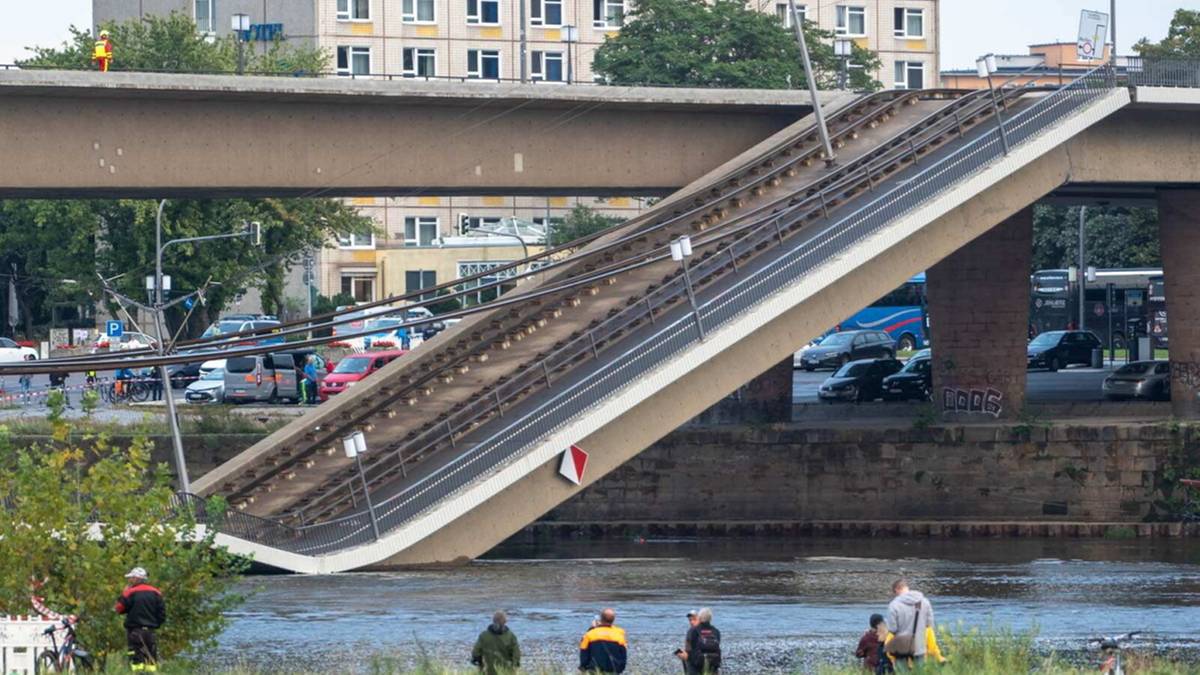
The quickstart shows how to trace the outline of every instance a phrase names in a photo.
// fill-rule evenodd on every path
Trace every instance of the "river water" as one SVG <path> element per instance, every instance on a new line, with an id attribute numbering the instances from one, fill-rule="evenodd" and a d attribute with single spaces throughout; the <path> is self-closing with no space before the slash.
<path id="1" fill-rule="evenodd" d="M 723 634 L 725 673 L 789 673 L 814 671 L 819 664 L 847 662 L 872 613 L 885 610 L 892 580 L 901 573 L 931 597 L 938 626 L 999 626 L 1022 630 L 1038 627 L 1038 648 L 1084 658 L 1087 635 L 1149 630 L 1139 648 L 1177 652 L 1200 662 L 1200 542 L 1175 541 L 806 539 L 790 541 L 671 541 L 615 543 L 563 542 L 537 548 L 504 547 L 469 565 L 449 569 L 311 577 L 249 576 L 242 584 L 251 595 L 206 661 L 290 672 L 366 672 L 381 659 L 412 665 L 425 655 L 447 666 L 466 667 L 470 647 L 497 607 L 505 609 L 521 642 L 525 665 L 539 672 L 573 672 L 579 638 L 600 607 L 614 606 L 630 640 L 630 671 L 638 673 L 679 673 L 681 668 L 671 655 L 686 631 L 686 609 L 709 605 Z"/>

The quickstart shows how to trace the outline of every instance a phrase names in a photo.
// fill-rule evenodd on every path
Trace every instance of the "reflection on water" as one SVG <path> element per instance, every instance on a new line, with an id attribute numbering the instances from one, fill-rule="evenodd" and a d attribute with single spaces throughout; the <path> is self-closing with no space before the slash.
<path id="1" fill-rule="evenodd" d="M 1152 647 L 1200 653 L 1194 628 L 1200 621 L 1200 547 L 1194 542 L 1166 541 L 812 539 L 791 541 L 692 541 L 629 543 L 558 542 L 537 549 L 512 547 L 495 551 L 484 560 L 452 569 L 314 577 L 285 576 L 249 578 L 244 584 L 257 591 L 221 638 L 218 659 L 268 667 L 284 654 L 315 670 L 364 670 L 375 654 L 415 662 L 422 650 L 447 665 L 465 666 L 471 644 L 497 607 L 507 609 L 529 666 L 572 672 L 579 637 L 599 608 L 612 605 L 630 636 L 631 669 L 639 673 L 676 673 L 680 667 L 670 654 L 683 639 L 686 609 L 711 605 L 722 633 L 728 673 L 809 671 L 817 664 L 847 660 L 871 613 L 885 608 L 892 579 L 902 573 L 932 598 L 938 625 L 1038 626 L 1041 646 L 1069 652 L 1084 648 L 1087 634 L 1149 630 Z"/>

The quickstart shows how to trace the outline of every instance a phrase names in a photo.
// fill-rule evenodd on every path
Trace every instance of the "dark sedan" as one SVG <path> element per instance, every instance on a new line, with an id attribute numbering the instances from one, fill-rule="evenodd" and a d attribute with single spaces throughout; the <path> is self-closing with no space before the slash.
<path id="1" fill-rule="evenodd" d="M 883 380 L 901 370 L 902 366 L 901 362 L 891 358 L 852 361 L 843 366 L 823 383 L 818 391 L 818 398 L 824 402 L 847 401 L 862 402 L 875 400 L 884 396 Z"/>
<path id="2" fill-rule="evenodd" d="M 830 367 L 836 369 L 851 361 L 869 358 L 892 358 L 895 354 L 895 345 L 892 339 L 885 331 L 858 330 L 834 333 L 827 336 L 818 344 L 809 347 L 802 351 L 794 361 L 794 365 L 811 372 L 819 367 Z"/>
<path id="3" fill-rule="evenodd" d="M 1090 331 L 1067 330 L 1063 331 L 1050 331 L 1039 334 L 1027 345 L 1027 368 L 1044 368 L 1053 372 L 1074 364 L 1091 365 L 1093 349 L 1100 348 L 1101 344 L 1099 338 Z"/>
<path id="4" fill-rule="evenodd" d="M 927 356 L 919 358 L 915 357 L 909 360 L 900 372 L 887 376 L 883 381 L 883 394 L 885 399 L 892 400 L 929 400 L 932 389 L 931 359 Z"/>

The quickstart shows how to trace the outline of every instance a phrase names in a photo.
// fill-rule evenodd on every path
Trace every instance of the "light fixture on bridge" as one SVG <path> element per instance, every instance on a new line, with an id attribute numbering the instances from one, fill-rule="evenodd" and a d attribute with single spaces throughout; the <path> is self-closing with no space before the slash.
<path id="1" fill-rule="evenodd" d="M 366 443 L 365 436 L 362 431 L 356 431 L 344 437 L 343 438 L 343 447 L 346 457 L 350 459 L 357 459 L 358 455 L 366 453 Z"/>
<path id="2" fill-rule="evenodd" d="M 672 260 L 681 263 L 683 271 L 687 295 L 691 306 L 698 331 L 701 340 L 705 340 L 705 333 L 698 309 L 690 276 L 688 260 L 693 254 L 692 244 L 689 236 L 685 235 L 671 242 L 670 249 Z"/>
<path id="3" fill-rule="evenodd" d="M 994 54 L 989 54 L 977 58 L 976 65 L 979 78 L 987 80 L 994 114 L 1002 145 L 1005 155 L 1009 154 L 1009 145 L 1006 132 L 1000 110 L 1001 103 L 1007 110 L 1007 103 L 1001 95 L 999 102 L 993 85 L 992 76 L 998 72 L 997 60 Z"/>
<path id="4" fill-rule="evenodd" d="M 363 494 L 367 505 L 372 529 L 375 539 L 379 539 L 379 529 L 375 509 L 369 492 L 361 457 L 367 450 L 365 434 L 360 429 L 342 438 L 344 452 L 347 458 L 354 459 L 362 485 Z"/>
<path id="5" fill-rule="evenodd" d="M 846 38 L 835 38 L 834 43 L 834 53 L 840 62 L 840 66 L 838 80 L 838 88 L 844 90 L 848 88 L 848 71 L 850 59 L 852 54 L 853 44 L 851 40 Z"/>

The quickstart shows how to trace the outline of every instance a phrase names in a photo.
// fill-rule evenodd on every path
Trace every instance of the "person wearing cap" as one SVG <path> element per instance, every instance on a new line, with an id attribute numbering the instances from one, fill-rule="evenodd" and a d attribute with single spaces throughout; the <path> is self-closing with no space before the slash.
<path id="1" fill-rule="evenodd" d="M 94 44 L 94 48 L 92 57 L 92 61 L 97 63 L 100 72 L 108 72 L 111 63 L 113 59 L 113 49 L 108 30 L 102 30 Z"/>
<path id="2" fill-rule="evenodd" d="M 133 672 L 156 672 L 158 657 L 155 631 L 162 626 L 166 619 L 166 606 L 160 591 L 147 583 L 148 575 L 143 567 L 135 567 L 125 576 L 129 583 L 116 602 L 114 609 L 117 613 L 125 616 L 124 625 L 127 635 L 127 654 Z"/>
<path id="3" fill-rule="evenodd" d="M 685 648 L 679 654 L 688 675 L 712 675 L 718 672 L 721 666 L 720 632 L 712 623 L 712 611 L 708 608 L 702 608 L 689 613 L 689 621 L 692 625 L 685 639 Z"/>

